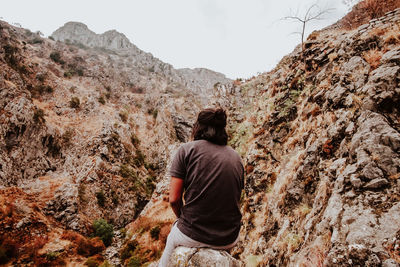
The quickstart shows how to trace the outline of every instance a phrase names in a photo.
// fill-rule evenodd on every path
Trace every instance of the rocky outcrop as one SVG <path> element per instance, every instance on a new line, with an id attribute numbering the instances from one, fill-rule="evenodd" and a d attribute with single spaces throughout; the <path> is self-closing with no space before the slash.
<path id="1" fill-rule="evenodd" d="M 136 70 L 137 74 L 133 73 L 133 76 L 139 76 L 144 69 L 150 73 L 158 74 L 163 76 L 172 83 L 175 87 L 188 88 L 198 94 L 202 101 L 202 105 L 206 103 L 208 99 L 208 95 L 212 95 L 214 88 L 219 85 L 227 85 L 233 82 L 222 74 L 211 70 L 202 68 L 188 69 L 175 69 L 169 64 L 165 63 L 154 57 L 149 53 L 142 51 L 129 41 L 125 35 L 114 30 L 108 31 L 102 34 L 97 34 L 90 30 L 85 24 L 78 22 L 67 22 L 66 24 L 55 31 L 51 36 L 56 40 L 77 45 L 105 49 L 113 50 L 115 54 L 125 58 L 119 61 L 124 61 L 127 56 L 130 65 L 138 67 L 142 71 Z M 166 90 L 172 90 L 171 86 L 167 86 Z"/>
<path id="2" fill-rule="evenodd" d="M 170 259 L 168 266 L 171 267 L 192 267 L 199 266 L 222 267 L 238 267 L 243 266 L 239 261 L 235 259 L 226 252 L 204 248 L 197 248 L 177 247 L 174 251 Z M 149 265 L 150 266 L 156 267 L 158 263 L 154 263 Z"/>
<path id="3" fill-rule="evenodd" d="M 82 44 L 91 47 L 102 47 L 108 49 L 121 49 L 134 47 L 133 45 L 125 35 L 114 30 L 111 30 L 99 35 L 90 30 L 85 24 L 78 22 L 67 22 L 65 25 L 58 29 L 51 35 L 54 39 L 65 42 L 74 42 Z"/>
<path id="4" fill-rule="evenodd" d="M 227 267 L 238 267 L 242 266 L 239 261 L 235 259 L 226 252 L 203 248 L 193 248 L 177 247 L 174 251 L 170 259 L 169 266 L 173 267 L 194 266 Z"/>
<path id="5" fill-rule="evenodd" d="M 283 60 L 272 72 L 263 74 L 243 83 L 240 91 L 244 98 L 255 95 L 247 105 L 248 115 L 233 122 L 232 129 L 233 135 L 232 144 L 245 156 L 246 172 L 246 195 L 243 205 L 244 223 L 239 244 L 233 253 L 245 261 L 251 258 L 261 265 L 350 266 L 378 266 L 400 260 L 398 252 L 399 237 L 400 163 L 400 99 L 398 50 L 400 41 L 389 41 L 398 28 L 398 11 L 388 15 L 391 19 L 382 18 L 382 24 L 375 24 L 364 31 L 339 32 L 328 30 L 313 33 L 305 43 L 304 55 L 299 48 Z M 237 112 L 237 107 L 233 106 L 230 110 Z"/>

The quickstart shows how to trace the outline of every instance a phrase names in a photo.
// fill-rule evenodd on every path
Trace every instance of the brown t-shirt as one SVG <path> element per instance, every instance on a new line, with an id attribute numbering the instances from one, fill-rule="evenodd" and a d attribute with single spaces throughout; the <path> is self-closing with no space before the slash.
<path id="1" fill-rule="evenodd" d="M 173 177 L 184 179 L 184 204 L 181 210 L 181 214 L 177 226 L 182 233 L 197 241 L 216 246 L 222 246 L 230 244 L 237 238 L 240 228 L 241 215 L 239 203 L 244 181 L 244 172 L 240 157 L 231 147 L 218 145 L 212 143 L 205 140 L 192 141 L 181 146 L 174 157 L 169 173 Z"/>

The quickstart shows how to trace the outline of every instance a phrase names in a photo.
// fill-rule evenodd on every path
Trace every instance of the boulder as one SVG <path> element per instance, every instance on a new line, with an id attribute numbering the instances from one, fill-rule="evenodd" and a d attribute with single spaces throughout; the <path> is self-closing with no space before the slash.
<path id="1" fill-rule="evenodd" d="M 222 267 L 238 267 L 242 266 L 241 262 L 233 258 L 230 254 L 225 251 L 220 250 L 216 250 L 205 248 L 197 248 L 177 247 L 174 251 L 170 259 L 169 263 L 169 267 L 189 267 L 193 266 Z"/>

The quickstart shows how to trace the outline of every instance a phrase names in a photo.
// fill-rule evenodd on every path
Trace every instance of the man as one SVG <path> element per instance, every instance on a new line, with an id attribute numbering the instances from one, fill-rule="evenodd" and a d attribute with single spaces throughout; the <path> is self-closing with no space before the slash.
<path id="1" fill-rule="evenodd" d="M 193 141 L 181 146 L 174 157 L 169 172 L 171 176 L 169 198 L 171 206 L 178 219 L 174 224 L 167 239 L 167 243 L 159 264 L 160 267 L 166 267 L 174 248 L 178 246 L 195 247 L 206 247 L 216 249 L 228 250 L 236 245 L 240 229 L 241 216 L 239 203 L 244 181 L 244 171 L 240 156 L 231 147 L 227 146 L 228 136 L 225 129 L 227 116 L 224 110 L 220 108 L 216 109 L 209 108 L 200 112 L 192 132 Z"/>

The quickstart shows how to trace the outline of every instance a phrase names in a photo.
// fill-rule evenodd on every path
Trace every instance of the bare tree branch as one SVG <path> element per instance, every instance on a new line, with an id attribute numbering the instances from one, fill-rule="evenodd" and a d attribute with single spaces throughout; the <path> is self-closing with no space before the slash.
<path id="1" fill-rule="evenodd" d="M 301 35 L 301 39 L 302 57 L 304 61 L 304 38 L 306 26 L 307 23 L 314 20 L 324 20 L 323 16 L 329 13 L 333 10 L 332 8 L 328 8 L 322 9 L 319 7 L 317 3 L 313 4 L 307 8 L 307 10 L 303 16 L 298 15 L 297 11 L 296 14 L 291 14 L 288 16 L 283 17 L 282 20 L 294 20 L 300 22 L 302 26 L 302 31 L 300 32 L 295 32 L 293 33 L 298 33 Z M 318 11 L 313 12 L 316 8 L 317 10 Z"/>

